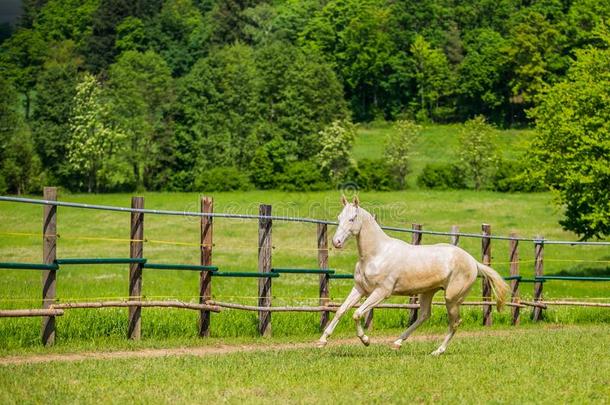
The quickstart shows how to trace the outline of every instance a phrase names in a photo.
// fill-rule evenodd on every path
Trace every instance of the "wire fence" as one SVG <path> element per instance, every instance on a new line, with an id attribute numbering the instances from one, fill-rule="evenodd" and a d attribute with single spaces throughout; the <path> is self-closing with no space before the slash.
<path id="1" fill-rule="evenodd" d="M 132 213 L 138 213 L 175 216 L 198 217 L 224 218 L 257 220 L 264 219 L 276 221 L 295 222 L 317 224 L 323 224 L 337 226 L 338 222 L 319 219 L 287 216 L 283 216 L 227 213 L 212 213 L 188 211 L 164 210 L 112 206 L 59 201 L 6 196 L 0 196 L 0 201 L 64 207 L 109 211 Z M 610 246 L 610 241 L 577 241 L 549 240 L 538 238 L 519 237 L 495 235 L 486 235 L 474 233 L 433 231 L 381 225 L 382 230 L 440 236 L 476 238 L 481 239 L 526 241 L 537 243 L 543 243 L 547 245 L 570 245 L 574 246 L 579 245 Z"/>

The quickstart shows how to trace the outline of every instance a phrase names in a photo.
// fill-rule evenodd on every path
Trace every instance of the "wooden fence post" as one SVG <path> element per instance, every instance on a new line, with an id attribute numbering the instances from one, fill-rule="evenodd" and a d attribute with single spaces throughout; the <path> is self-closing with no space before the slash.
<path id="1" fill-rule="evenodd" d="M 415 232 L 412 233 L 412 245 L 420 245 L 422 240 L 422 233 L 418 232 L 422 230 L 422 225 L 413 223 L 412 228 Z M 408 325 L 412 325 L 417 319 L 418 315 L 418 309 L 414 308 L 410 310 L 410 315 Z M 411 304 L 418 304 L 418 296 L 411 296 L 409 302 Z"/>
<path id="2" fill-rule="evenodd" d="M 459 237 L 458 232 L 459 234 L 459 228 L 457 225 L 453 225 L 451 229 L 451 234 L 452 232 L 450 243 L 453 245 L 457 246 L 459 243 Z"/>
<path id="3" fill-rule="evenodd" d="M 491 234 L 491 228 L 489 224 L 482 224 L 482 231 L 483 235 L 482 242 L 482 261 L 484 265 L 491 266 L 491 238 L 489 237 Z M 492 326 L 492 303 L 483 305 L 483 326 Z M 486 278 L 482 278 L 482 291 L 483 301 L 491 301 L 491 284 Z"/>
<path id="4" fill-rule="evenodd" d="M 258 256 L 258 272 L 267 273 L 271 272 L 272 262 L 272 220 L 268 218 L 259 218 Z M 263 307 L 271 307 L 271 277 L 261 277 L 259 280 L 259 293 L 258 306 Z M 259 334 L 262 336 L 271 336 L 271 312 L 263 310 L 259 312 Z M 271 216 L 271 205 L 260 204 L 259 209 L 259 215 L 264 216 Z"/>
<path id="5" fill-rule="evenodd" d="M 201 253 L 200 260 L 202 266 L 212 266 L 213 222 L 212 216 L 202 216 L 200 222 L 200 241 L 201 245 L 200 252 Z M 202 304 L 211 298 L 211 292 L 212 272 L 208 271 L 200 271 L 199 296 L 199 303 Z M 200 313 L 198 328 L 200 337 L 210 337 L 210 328 L 211 312 L 206 310 L 201 310 Z M 201 213 L 213 213 L 213 199 L 209 197 L 201 197 Z"/>
<path id="6" fill-rule="evenodd" d="M 544 236 L 537 235 L 535 243 L 535 277 L 540 277 L 544 276 Z M 543 286 L 543 282 L 534 282 L 534 302 L 537 303 L 542 300 Z M 542 319 L 543 315 L 541 307 L 535 306 L 533 310 L 532 315 L 534 321 L 538 321 Z"/>
<path id="7" fill-rule="evenodd" d="M 511 239 L 509 241 L 509 251 L 510 273 L 510 277 L 519 277 L 519 256 L 518 247 L 519 241 L 516 239 L 518 235 L 514 232 L 510 234 Z M 518 303 L 520 299 L 519 289 L 520 281 L 518 278 L 511 279 L 511 303 Z M 518 325 L 520 322 L 520 309 L 518 306 L 514 306 L 511 311 L 512 313 L 512 325 Z"/>
<path id="8" fill-rule="evenodd" d="M 131 212 L 130 243 L 130 258 L 135 259 L 139 259 L 143 258 L 143 243 L 144 235 L 143 231 L 144 221 L 144 214 L 140 212 Z M 143 263 L 130 263 L 129 270 L 129 301 L 133 300 L 137 301 L 141 300 L 142 280 L 142 275 Z M 128 339 L 139 340 L 141 336 L 141 307 L 129 307 L 128 335 Z M 132 197 L 131 204 L 131 208 L 144 209 L 144 197 Z"/>
<path id="9" fill-rule="evenodd" d="M 43 264 L 53 264 L 56 259 L 57 221 L 57 206 L 53 205 L 45 205 L 43 209 Z M 56 270 L 44 270 L 42 273 L 42 308 L 47 309 L 55 303 L 56 295 Z M 56 333 L 55 316 L 49 316 L 47 317 L 42 317 L 41 334 L 41 338 L 43 345 L 48 346 L 54 345 Z M 43 195 L 45 200 L 57 201 L 57 189 L 54 187 L 44 187 Z"/>
<path id="10" fill-rule="evenodd" d="M 317 223 L 317 237 L 318 259 L 318 267 L 321 269 L 328 269 L 328 239 L 327 224 Z M 320 274 L 319 281 L 319 306 L 327 306 L 329 302 L 329 274 Z M 326 327 L 329 320 L 330 312 L 326 311 L 321 312 L 320 326 L 320 330 L 322 330 Z"/>

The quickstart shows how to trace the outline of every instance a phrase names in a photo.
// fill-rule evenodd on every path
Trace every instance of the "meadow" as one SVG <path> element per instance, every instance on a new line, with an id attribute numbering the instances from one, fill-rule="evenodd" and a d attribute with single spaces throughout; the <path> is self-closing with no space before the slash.
<path id="1" fill-rule="evenodd" d="M 448 352 L 439 358 L 427 355 L 438 345 L 438 339 L 422 339 L 409 342 L 398 352 L 390 350 L 387 345 L 374 343 L 368 348 L 355 344 L 332 345 L 324 349 L 302 348 L 232 353 L 199 357 L 187 355 L 149 358 L 91 359 L 84 361 L 58 361 L 49 363 L 0 366 L 0 403 L 9 404 L 50 402 L 85 403 L 120 403 L 131 402 L 152 404 L 223 403 L 298 403 L 307 404 L 330 403 L 436 403 L 440 401 L 451 403 L 494 403 L 503 404 L 526 403 L 554 404 L 559 403 L 608 403 L 610 396 L 610 326 L 606 325 L 534 326 L 458 335 Z M 261 348 L 269 344 L 258 341 Z"/>
<path id="2" fill-rule="evenodd" d="M 447 231 L 456 223 L 463 232 L 479 233 L 482 222 L 492 224 L 492 233 L 502 236 L 514 231 L 523 236 L 543 235 L 548 239 L 574 240 L 575 236 L 557 228 L 558 213 L 552 208 L 550 194 L 507 194 L 466 191 L 409 191 L 360 194 L 363 205 L 373 211 L 383 225 L 408 226 L 414 222 L 424 224 L 424 229 Z M 129 214 L 59 207 L 58 212 L 58 258 L 81 257 L 128 257 Z M 217 193 L 213 195 L 216 212 L 258 213 L 258 203 L 273 204 L 273 214 L 333 219 L 339 211 L 338 192 L 290 193 L 253 191 L 242 193 Z M 152 263 L 199 263 L 199 221 L 193 218 L 146 215 L 144 255 Z M 126 309 L 69 310 L 58 321 L 58 350 L 93 346 L 112 348 L 126 335 Z M 102 266 L 65 266 L 58 271 L 57 294 L 60 302 L 127 297 L 128 271 L 126 264 Z M 41 206 L 3 203 L 0 207 L 0 255 L 3 261 L 38 262 L 41 257 Z M 218 218 L 214 223 L 213 263 L 225 271 L 257 271 L 257 221 Z M 273 223 L 273 266 L 278 267 L 316 267 L 317 259 L 315 224 Z M 167 339 L 184 344 L 184 339 L 196 341 L 197 314 L 190 310 L 143 309 L 142 335 L 156 345 Z M 609 255 L 607 247 L 561 247 L 548 245 L 545 250 L 546 273 L 607 274 Z M 190 272 L 149 270 L 143 274 L 143 293 L 146 299 L 176 299 L 197 302 L 198 273 Z M 3 270 L 0 291 L 1 308 L 37 308 L 40 304 L 40 275 L 37 271 Z M 273 305 L 310 305 L 317 302 L 317 275 L 283 275 L 273 281 Z M 37 350 L 39 344 L 39 319 L 3 319 L 0 323 L 0 354 Z M 212 316 L 212 336 L 216 338 L 250 338 L 256 335 L 256 314 L 228 310 Z M 552 281 L 545 284 L 545 298 L 608 299 L 607 283 Z M 318 332 L 318 314 L 284 314 L 273 314 L 273 334 L 277 337 L 316 337 Z M 257 279 L 220 278 L 213 281 L 213 299 L 256 305 Z M 546 322 L 557 323 L 609 322 L 610 313 L 607 309 L 557 308 L 546 311 Z M 193 193 L 144 193 L 146 208 L 198 210 L 199 195 Z M 358 253 L 352 240 L 344 250 L 330 249 L 330 267 L 341 273 L 351 273 Z M 127 194 L 98 195 L 61 195 L 60 199 L 87 203 L 128 206 L 130 198 Z M 407 320 L 406 311 L 378 310 L 373 327 L 377 330 L 405 327 Z M 492 241 L 492 265 L 504 275 L 508 275 L 508 242 Z M 521 242 L 521 272 L 525 277 L 533 274 L 533 243 Z M 333 301 L 342 301 L 351 287 L 351 280 L 331 280 L 330 294 Z M 462 308 L 465 324 L 478 325 L 482 322 L 480 308 Z M 459 245 L 480 258 L 480 239 L 461 238 Z M 445 327 L 444 308 L 436 307 L 429 325 Z M 509 311 L 494 315 L 494 323 L 509 325 Z M 423 235 L 423 243 L 447 242 L 447 237 Z M 522 284 L 521 298 L 532 298 L 532 284 Z M 353 327 L 349 318 L 339 324 L 338 331 L 351 332 Z M 470 299 L 480 298 L 480 285 L 475 283 Z M 410 240 L 411 234 L 392 232 L 394 236 Z M 521 323 L 529 323 L 529 311 L 525 311 Z M 404 302 L 404 298 L 392 298 L 390 302 Z"/>

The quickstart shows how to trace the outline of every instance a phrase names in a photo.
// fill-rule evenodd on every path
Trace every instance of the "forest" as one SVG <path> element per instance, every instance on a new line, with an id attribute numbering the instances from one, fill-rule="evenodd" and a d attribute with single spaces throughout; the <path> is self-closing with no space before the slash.
<path id="1" fill-rule="evenodd" d="M 591 52 L 607 52 L 608 37 L 604 22 L 610 17 L 610 1 L 584 0 L 471 0 L 463 1 L 441 0 L 406 1 L 390 0 L 25 0 L 20 22 L 0 30 L 0 190 L 15 193 L 39 192 L 41 184 L 57 184 L 69 190 L 95 192 L 136 190 L 267 189 L 325 189 L 356 176 L 387 169 L 396 179 L 387 187 L 401 189 L 405 184 L 407 150 L 399 151 L 395 145 L 408 144 L 419 124 L 472 122 L 502 128 L 539 126 L 543 133 L 553 121 L 549 107 L 563 105 L 559 93 L 549 102 L 550 90 L 565 83 L 579 58 L 591 58 Z M 356 124 L 373 121 L 396 122 L 398 138 L 387 142 L 395 158 L 356 165 L 349 155 Z"/>

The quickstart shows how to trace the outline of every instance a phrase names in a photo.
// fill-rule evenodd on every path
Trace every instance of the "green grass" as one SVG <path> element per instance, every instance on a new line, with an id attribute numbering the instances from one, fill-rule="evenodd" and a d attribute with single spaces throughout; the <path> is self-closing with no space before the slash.
<path id="1" fill-rule="evenodd" d="M 240 353 L 202 357 L 185 356 L 144 359 L 121 359 L 4 366 L 0 367 L 0 402 L 6 404 L 51 402 L 74 403 L 228 403 L 232 404 L 251 403 L 439 403 L 608 403 L 610 396 L 610 328 L 607 324 L 555 328 L 527 327 L 508 333 L 470 337 L 457 335 L 446 354 L 438 358 L 428 355 L 437 345 L 439 341 L 412 341 L 397 353 L 382 344 L 366 348 L 358 344 L 329 347 L 323 350 L 305 349 Z"/>
<path id="2" fill-rule="evenodd" d="M 459 224 L 462 231 L 478 233 L 483 222 L 492 224 L 492 233 L 505 235 L 514 230 L 525 237 L 541 234 L 550 239 L 577 239 L 574 235 L 561 230 L 557 225 L 558 213 L 552 206 L 550 194 L 506 194 L 466 191 L 446 192 L 432 191 L 405 191 L 382 193 L 360 193 L 363 205 L 376 213 L 381 223 L 388 225 L 409 226 L 412 222 L 423 223 L 425 229 L 448 231 L 453 224 Z M 58 257 L 128 257 L 129 242 L 87 239 L 91 237 L 127 239 L 129 232 L 129 214 L 58 208 Z M 292 193 L 254 191 L 242 193 L 218 193 L 214 195 L 216 212 L 258 213 L 258 203 L 272 203 L 274 214 L 333 219 L 339 211 L 338 192 Z M 199 222 L 191 218 L 146 215 L 144 255 L 153 263 L 198 263 Z M 126 334 L 126 309 L 104 309 L 67 311 L 57 322 L 58 333 L 57 346 L 77 349 L 92 342 L 99 346 L 114 347 Z M 40 262 L 42 256 L 40 235 L 42 211 L 40 206 L 0 203 L 0 261 Z M 86 300 L 126 297 L 128 282 L 126 264 L 100 266 L 65 266 L 58 272 L 57 295 L 61 301 Z M 216 219 L 214 225 L 214 264 L 227 271 L 255 271 L 257 267 L 257 222 L 246 220 Z M 279 267 L 316 267 L 316 225 L 283 223 L 276 221 L 273 226 L 273 265 Z M 181 344 L 190 339 L 196 342 L 197 313 L 193 311 L 157 309 L 143 309 L 143 337 L 159 344 L 165 340 Z M 575 273 L 588 268 L 608 275 L 608 247 L 568 247 L 546 246 L 546 273 Z M 198 293 L 198 273 L 190 272 L 148 270 L 144 272 L 143 293 L 149 299 L 177 298 L 187 301 L 195 300 Z M 40 306 L 40 272 L 0 270 L 0 308 L 35 308 Z M 0 353 L 36 350 L 39 344 L 40 319 L 0 319 Z M 314 304 L 317 300 L 317 275 L 283 275 L 273 281 L 273 305 Z M 216 338 L 253 338 L 256 334 L 256 313 L 225 311 L 212 317 L 212 335 Z M 318 314 L 273 314 L 273 333 L 279 337 L 312 337 L 318 334 Z M 608 299 L 609 283 L 552 281 L 545 284 L 545 298 L 570 297 Z M 213 296 L 219 300 L 256 304 L 257 280 L 221 278 L 213 281 Z M 198 195 L 194 193 L 144 193 L 146 208 L 198 210 Z M 610 312 L 606 309 L 581 309 L 558 308 L 547 311 L 547 321 L 554 323 L 609 322 Z M 341 273 L 351 273 L 358 255 L 352 240 L 344 251 L 330 250 L 330 266 Z M 96 195 L 62 195 L 59 199 L 89 203 L 129 206 L 129 194 Z M 405 311 L 381 310 L 375 314 L 376 329 L 401 328 L 406 324 Z M 494 267 L 504 275 L 508 275 L 508 242 L 493 241 L 492 249 Z M 522 275 L 533 275 L 533 244 L 521 243 Z M 332 280 L 330 289 L 332 298 L 338 302 L 346 296 L 352 285 L 351 280 Z M 480 309 L 463 308 L 465 324 L 480 325 Z M 476 257 L 480 257 L 480 240 L 463 238 L 459 243 Z M 445 326 L 445 316 L 442 307 L 436 307 L 430 325 Z M 523 284 L 521 291 L 522 298 L 532 298 L 532 284 Z M 349 320 L 340 323 L 338 331 L 351 333 L 353 325 Z M 424 235 L 424 243 L 446 242 L 447 238 Z M 498 324 L 508 324 L 510 316 L 506 313 L 493 316 Z M 478 282 L 470 295 L 473 300 L 481 295 Z M 36 236 L 8 235 L 12 232 L 32 233 Z M 163 244 L 156 241 L 188 243 L 193 245 Z M 410 234 L 392 233 L 409 241 Z M 528 310 L 522 322 L 529 323 Z M 392 302 L 404 302 L 399 298 L 392 298 Z"/>
<path id="3" fill-rule="evenodd" d="M 414 147 L 411 163 L 411 172 L 407 177 L 407 182 L 410 187 L 415 187 L 417 177 L 426 165 L 432 163 L 455 163 L 459 162 L 458 151 L 458 141 L 461 125 L 454 124 L 452 125 L 431 125 L 425 126 L 420 137 Z M 384 140 L 393 130 L 391 123 L 377 123 L 371 126 L 364 125 L 359 127 L 354 148 L 354 156 L 356 160 L 365 159 L 379 159 L 384 157 Z M 516 159 L 525 151 L 534 133 L 530 130 L 514 130 L 498 130 L 494 132 L 494 142 L 502 156 L 507 159 Z"/>

